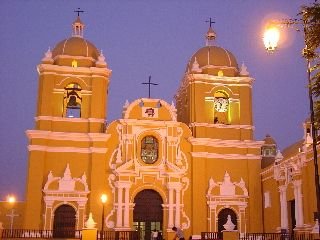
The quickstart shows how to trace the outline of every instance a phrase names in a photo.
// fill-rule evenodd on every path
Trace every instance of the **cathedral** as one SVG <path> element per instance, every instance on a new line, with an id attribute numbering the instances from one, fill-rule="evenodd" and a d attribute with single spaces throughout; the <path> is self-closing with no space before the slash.
<path id="1" fill-rule="evenodd" d="M 214 44 L 216 34 L 210 25 L 206 35 L 205 44 L 186 60 L 186 68 L 174 97 L 176 102 L 169 103 L 161 99 L 141 98 L 124 104 L 121 118 L 106 125 L 109 87 L 112 73 L 101 51 L 97 50 L 94 44 L 84 38 L 84 24 L 78 16 L 72 25 L 72 36 L 63 40 L 47 51 L 37 67 L 39 81 L 37 106 L 34 129 L 27 130 L 29 158 L 25 201 L 21 209 L 22 229 L 62 230 L 82 230 L 91 212 L 97 228 L 112 231 L 141 230 L 141 239 L 149 240 L 153 230 L 161 231 L 166 240 L 174 226 L 181 228 L 187 237 L 199 238 L 201 232 L 220 232 L 224 230 L 237 231 L 241 234 L 248 232 L 279 232 L 283 230 L 291 231 L 312 232 L 316 227 L 316 200 L 310 123 L 306 121 L 303 126 L 304 138 L 280 152 L 274 139 L 268 134 L 264 140 L 255 140 L 252 103 L 252 87 L 254 82 L 245 65 L 239 66 L 235 57 L 231 52 Z M 104 193 L 108 200 L 103 204 L 100 198 Z M 9 225 L 8 218 L 3 224 L 6 229 Z"/>

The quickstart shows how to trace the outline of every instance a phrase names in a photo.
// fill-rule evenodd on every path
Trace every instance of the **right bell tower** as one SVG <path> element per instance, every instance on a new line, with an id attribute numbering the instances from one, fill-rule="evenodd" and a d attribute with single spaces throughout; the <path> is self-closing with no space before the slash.
<path id="1" fill-rule="evenodd" d="M 191 128 L 194 137 L 207 138 L 214 138 L 228 140 L 253 140 L 252 101 L 252 84 L 254 79 L 250 77 L 243 63 L 239 69 L 237 61 L 233 54 L 229 51 L 221 47 L 215 46 L 214 42 L 216 34 L 210 25 L 206 37 L 206 46 L 201 48 L 193 54 L 187 64 L 185 73 L 175 97 L 178 111 L 178 120 L 184 122 Z"/>

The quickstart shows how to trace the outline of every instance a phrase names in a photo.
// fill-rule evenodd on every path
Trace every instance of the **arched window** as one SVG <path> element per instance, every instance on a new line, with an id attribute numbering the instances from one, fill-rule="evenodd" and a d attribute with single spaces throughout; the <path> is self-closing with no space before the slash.
<path id="1" fill-rule="evenodd" d="M 227 94 L 223 91 L 216 91 L 214 95 L 214 120 L 213 118 L 214 123 L 227 124 L 229 123 L 229 118 L 228 114 L 229 110 L 229 98 Z"/>
<path id="2" fill-rule="evenodd" d="M 155 137 L 151 136 L 147 136 L 143 138 L 141 142 L 141 158 L 145 163 L 150 164 L 154 163 L 158 158 L 158 141 Z"/>
<path id="3" fill-rule="evenodd" d="M 76 83 L 70 83 L 72 84 L 68 84 L 64 92 L 64 116 L 70 118 L 80 118 L 81 116 L 81 105 L 82 101 L 81 92 L 81 87 Z"/>

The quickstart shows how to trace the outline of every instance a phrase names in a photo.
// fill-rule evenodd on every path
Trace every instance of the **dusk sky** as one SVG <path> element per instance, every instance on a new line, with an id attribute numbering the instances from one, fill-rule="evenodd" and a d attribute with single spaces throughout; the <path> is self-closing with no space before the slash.
<path id="1" fill-rule="evenodd" d="M 60 41 L 71 36 L 71 25 L 77 16 L 74 12 L 78 7 L 85 11 L 80 17 L 85 25 L 84 37 L 95 45 L 98 49 L 102 49 L 112 74 L 109 92 L 107 122 L 121 117 L 122 108 L 127 98 L 130 102 L 137 98 L 148 96 L 147 86 L 140 83 L 148 81 L 148 76 L 152 74 L 152 81 L 160 84 L 152 88 L 151 97 L 163 99 L 171 103 L 185 69 L 187 62 L 194 52 L 205 45 L 204 36 L 209 27 L 206 22 L 210 17 L 216 22 L 213 27 L 217 34 L 216 45 L 228 49 L 235 55 L 239 66 L 243 63 L 247 66 L 249 73 L 255 80 L 253 88 L 253 99 L 255 134 L 255 140 L 261 140 L 269 133 L 276 141 L 280 150 L 302 138 L 303 134 L 302 123 L 308 116 L 308 107 L 306 71 L 306 64 L 300 53 L 304 45 L 302 33 L 294 30 L 283 28 L 282 32 L 285 37 L 275 54 L 267 54 L 264 49 L 262 38 L 264 26 L 269 19 L 296 17 L 301 5 L 310 3 L 314 1 L 280 0 L 173 0 L 154 1 L 140 0 L 82 1 L 0 0 L 0 69 L 2 90 L 0 97 L 1 114 L 0 123 L 0 201 L 5 199 L 6 194 L 16 194 L 19 200 L 24 200 L 28 156 L 26 130 L 34 128 L 34 119 L 36 107 L 38 84 L 37 67 L 49 47 L 53 48 Z"/>

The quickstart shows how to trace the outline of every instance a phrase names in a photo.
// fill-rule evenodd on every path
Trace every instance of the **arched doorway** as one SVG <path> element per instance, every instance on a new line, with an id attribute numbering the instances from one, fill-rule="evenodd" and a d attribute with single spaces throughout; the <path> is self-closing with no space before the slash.
<path id="1" fill-rule="evenodd" d="M 225 229 L 223 225 L 226 224 L 228 217 L 229 214 L 231 216 L 231 220 L 232 222 L 235 226 L 234 230 L 237 230 L 237 216 L 235 212 L 231 209 L 230 208 L 226 208 L 222 210 L 221 210 L 218 215 L 218 231 L 220 232 Z"/>
<path id="2" fill-rule="evenodd" d="M 59 206 L 56 210 L 54 214 L 53 233 L 53 237 L 60 238 L 74 238 L 75 236 L 76 216 L 76 212 L 74 208 L 69 205 L 64 204 L 64 205 Z"/>
<path id="3" fill-rule="evenodd" d="M 138 193 L 134 199 L 135 206 L 133 212 L 133 219 L 135 228 L 140 231 L 140 240 L 151 240 L 151 231 L 155 230 L 162 231 L 163 211 L 162 206 L 163 202 L 161 197 L 158 192 L 148 189 L 142 191 Z"/>

